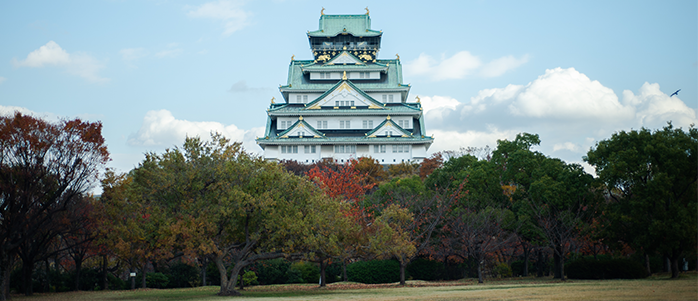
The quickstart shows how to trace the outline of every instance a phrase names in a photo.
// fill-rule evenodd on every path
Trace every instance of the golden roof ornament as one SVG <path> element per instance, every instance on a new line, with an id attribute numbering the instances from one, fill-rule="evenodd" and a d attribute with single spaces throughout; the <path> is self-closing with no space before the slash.
<path id="1" fill-rule="evenodd" d="M 347 80 L 346 70 L 345 72 L 344 70 L 342 80 Z"/>
<path id="2" fill-rule="evenodd" d="M 400 58 L 399 54 L 396 54 L 397 61 L 398 60 L 400 60 Z"/>
<path id="3" fill-rule="evenodd" d="M 391 120 L 391 117 L 389 115 L 385 118 L 388 120 Z"/>
<path id="4" fill-rule="evenodd" d="M 294 61 L 295 55 L 292 54 L 291 61 Z"/>
<path id="5" fill-rule="evenodd" d="M 271 102 L 273 104 L 275 104 L 274 99 L 275 101 L 275 97 L 272 97 Z"/>
<path id="6" fill-rule="evenodd" d="M 420 103 L 420 99 L 419 96 L 414 97 L 416 98 L 416 102 L 419 103 Z"/>
<path id="7" fill-rule="evenodd" d="M 301 116 L 299 116 L 299 120 L 302 121 L 303 119 L 303 117 Z"/>
<path id="8" fill-rule="evenodd" d="M 325 9 L 323 6 L 321 10 L 321 15 L 324 15 L 324 11 Z"/>
<path id="9" fill-rule="evenodd" d="M 369 15 L 369 11 L 368 7 L 365 8 L 366 12 L 366 15 Z"/>

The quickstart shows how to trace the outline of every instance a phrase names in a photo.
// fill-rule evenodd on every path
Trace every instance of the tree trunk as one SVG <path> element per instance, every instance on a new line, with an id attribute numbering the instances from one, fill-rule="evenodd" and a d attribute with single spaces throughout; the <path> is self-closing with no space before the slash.
<path id="1" fill-rule="evenodd" d="M 524 259 L 523 276 L 526 277 L 527 277 L 529 273 L 529 267 L 528 269 L 529 262 L 530 248 L 531 247 L 526 244 L 523 249 L 524 249 Z"/>
<path id="2" fill-rule="evenodd" d="M 545 264 L 543 256 L 543 252 L 542 249 L 538 248 L 536 254 L 537 252 L 537 259 L 536 263 L 537 267 L 537 277 L 543 277 L 544 275 Z"/>
<path id="3" fill-rule="evenodd" d="M 671 263 L 671 278 L 673 279 L 677 279 L 679 276 L 679 271 L 680 273 L 679 266 L 679 257 L 681 257 L 677 255 L 670 257 Z"/>
<path id="4" fill-rule="evenodd" d="M 76 272 L 75 277 L 75 281 L 74 285 L 75 285 L 74 289 L 75 291 L 79 291 L 80 289 L 80 281 L 81 271 L 82 259 L 79 257 L 75 257 L 77 258 L 74 258 Z"/>
<path id="5" fill-rule="evenodd" d="M 29 262 L 29 260 L 25 261 L 23 259 L 22 271 L 23 283 L 22 288 L 23 286 L 24 294 L 27 296 L 31 296 L 33 293 L 32 272 L 33 274 L 33 262 Z"/>
<path id="6" fill-rule="evenodd" d="M 10 271 L 12 267 L 12 262 L 10 258 L 11 256 L 4 251 L 0 248 L 0 301 L 8 300 L 10 297 L 9 293 Z"/>
<path id="7" fill-rule="evenodd" d="M 482 266 L 484 263 L 484 261 L 482 260 L 478 260 L 478 283 L 484 283 L 484 279 L 483 275 Z"/>
<path id="8" fill-rule="evenodd" d="M 554 279 L 562 279 L 560 271 L 561 271 L 560 264 L 561 266 L 561 259 L 557 251 L 554 250 L 553 254 L 554 256 Z"/>
<path id="9" fill-rule="evenodd" d="M 320 262 L 320 287 L 325 287 L 326 285 L 326 275 L 327 259 L 322 259 Z"/>
<path id="10" fill-rule="evenodd" d="M 404 261 L 400 261 L 400 284 L 401 286 L 405 286 L 406 284 L 405 277 L 405 273 L 407 262 L 405 259 Z"/>
<path id="11" fill-rule="evenodd" d="M 207 267 L 208 265 L 207 260 L 204 260 L 204 263 L 202 267 L 201 272 L 202 286 L 206 286 L 207 284 L 207 278 L 206 280 L 207 272 Z"/>
<path id="12" fill-rule="evenodd" d="M 560 278 L 563 282 L 564 281 L 566 280 L 564 272 L 564 256 L 560 256 L 560 268 L 559 272 L 560 274 Z"/>
<path id="13" fill-rule="evenodd" d="M 220 283 L 221 281 L 219 295 L 228 295 L 228 282 L 229 282 L 225 265 L 223 261 L 223 256 L 216 256 L 215 261 L 215 263 L 218 269 L 220 277 Z"/>
<path id="14" fill-rule="evenodd" d="M 652 272 L 651 271 L 650 259 L 649 254 L 646 253 L 645 256 L 645 262 L 647 274 L 647 276 L 651 276 Z"/>
<path id="15" fill-rule="evenodd" d="M 147 263 L 144 263 L 141 270 L 142 270 L 142 288 L 147 288 L 146 278 L 146 271 Z"/>
<path id="16" fill-rule="evenodd" d="M 107 257 L 108 256 L 104 255 L 102 257 L 102 264 L 101 279 L 102 277 L 101 286 L 101 290 L 107 290 L 108 288 L 107 268 Z"/>
<path id="17" fill-rule="evenodd" d="M 220 291 L 217 295 L 224 296 L 240 296 L 241 294 L 235 290 L 235 284 L 237 283 L 238 277 L 240 272 L 244 266 L 240 262 L 236 262 L 232 269 L 230 278 L 225 286 L 223 284 L 223 280 L 221 280 L 221 286 Z"/>
<path id="18" fill-rule="evenodd" d="M 50 267 L 49 260 L 47 257 L 45 260 L 44 258 L 45 268 L 45 275 L 44 292 L 50 292 Z"/>
<path id="19" fill-rule="evenodd" d="M 343 271 L 343 281 L 346 282 L 348 281 L 347 272 L 347 263 L 345 258 L 343 261 L 343 267 L 342 265 Z"/>

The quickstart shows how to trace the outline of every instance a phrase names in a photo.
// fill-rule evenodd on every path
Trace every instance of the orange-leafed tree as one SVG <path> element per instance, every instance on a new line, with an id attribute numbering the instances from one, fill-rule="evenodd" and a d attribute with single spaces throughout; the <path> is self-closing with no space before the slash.
<path id="1" fill-rule="evenodd" d="M 320 263 L 321 271 L 321 276 L 325 274 L 323 270 L 327 265 L 327 261 L 332 257 L 339 257 L 345 266 L 349 258 L 358 256 L 365 244 L 367 229 L 372 220 L 372 215 L 363 205 L 363 199 L 366 193 L 376 185 L 375 181 L 370 177 L 370 170 L 360 171 L 356 166 L 368 167 L 370 162 L 361 163 L 357 160 L 351 160 L 345 164 L 337 165 L 328 160 L 324 160 L 316 164 L 306 175 L 323 191 L 327 197 L 337 200 L 344 204 L 341 213 L 352 221 L 352 227 L 345 227 L 341 238 L 333 242 L 337 247 L 332 249 L 338 251 L 330 253 L 319 250 L 310 250 L 316 257 L 312 259 Z M 321 277 L 320 282 L 321 287 L 325 285 L 325 278 Z M 331 249 L 325 246 L 326 251 Z"/>
<path id="2" fill-rule="evenodd" d="M 419 175 L 422 180 L 425 180 L 430 174 L 434 172 L 434 170 L 438 169 L 442 167 L 444 162 L 442 152 L 436 152 L 430 158 L 424 159 L 420 165 L 419 170 Z"/>
<path id="3" fill-rule="evenodd" d="M 49 227 L 58 213 L 63 212 L 83 194 L 87 192 L 97 180 L 98 172 L 109 159 L 107 148 L 101 133 L 102 127 L 101 122 L 86 122 L 79 119 L 63 120 L 53 123 L 17 112 L 10 116 L 0 116 L 0 201 L 0 216 L 2 220 L 0 224 L 0 301 L 8 297 L 8 284 L 11 263 L 20 245 L 30 240 Z"/>

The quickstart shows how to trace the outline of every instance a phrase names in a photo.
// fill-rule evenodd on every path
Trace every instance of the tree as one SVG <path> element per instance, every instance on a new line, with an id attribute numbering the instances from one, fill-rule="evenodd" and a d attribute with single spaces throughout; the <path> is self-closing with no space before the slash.
<path id="1" fill-rule="evenodd" d="M 444 218 L 451 209 L 455 201 L 460 198 L 463 191 L 463 182 L 457 184 L 456 188 L 440 187 L 428 190 L 417 175 L 410 178 L 395 178 L 389 182 L 382 184 L 374 194 L 371 201 L 378 205 L 376 210 L 380 211 L 393 205 L 406 209 L 412 215 L 410 219 L 401 218 L 402 222 L 408 219 L 409 223 L 393 223 L 400 227 L 393 229 L 398 236 L 404 233 L 408 243 L 414 246 L 414 253 L 409 249 L 401 247 L 402 253 L 395 254 L 400 264 L 400 284 L 405 286 L 405 269 L 408 263 L 433 243 L 432 236 L 441 225 Z M 396 245 L 403 245 L 400 241 Z"/>
<path id="2" fill-rule="evenodd" d="M 358 257 L 366 243 L 368 227 L 372 223 L 374 216 L 365 208 L 363 203 L 364 195 L 376 185 L 377 178 L 385 175 L 376 168 L 376 160 L 366 158 L 362 160 L 351 160 L 343 165 L 338 165 L 325 161 L 320 162 L 308 172 L 308 177 L 323 191 L 325 195 L 334 200 L 343 203 L 343 209 L 341 213 L 350 220 L 352 224 L 344 229 L 344 233 L 341 240 L 336 241 L 339 253 L 335 254 L 343 261 L 345 279 L 346 281 L 346 261 L 351 257 Z M 324 286 L 325 282 L 323 269 L 327 266 L 324 262 L 320 261 L 321 273 L 320 285 Z M 331 254 L 325 254 L 320 257 L 325 257 Z"/>
<path id="3" fill-rule="evenodd" d="M 476 260 L 478 267 L 478 283 L 484 283 L 483 268 L 486 261 L 496 252 L 512 244 L 516 237 L 513 231 L 505 229 L 511 226 L 513 218 L 511 211 L 489 207 L 479 210 L 459 207 L 455 209 L 453 214 L 448 223 L 445 231 L 449 238 L 449 247 L 462 257 L 469 257 Z"/>
<path id="4" fill-rule="evenodd" d="M 539 234 L 544 238 L 547 245 L 554 251 L 555 268 L 555 277 L 564 280 L 564 260 L 569 250 L 570 244 L 579 234 L 587 223 L 591 221 L 594 211 L 591 207 L 598 203 L 599 196 L 596 192 L 592 176 L 585 173 L 579 164 L 568 164 L 558 159 L 550 158 L 529 148 L 540 143 L 538 135 L 524 133 L 518 135 L 514 141 L 499 140 L 497 148 L 493 155 L 493 160 L 502 170 L 502 182 L 515 186 L 515 190 L 511 195 L 514 204 L 518 209 L 518 215 L 532 218 L 528 220 L 520 220 L 526 223 L 521 229 L 533 230 L 534 235 Z"/>
<path id="5" fill-rule="evenodd" d="M 431 157 L 424 159 L 420 165 L 419 170 L 419 175 L 422 180 L 424 180 L 432 173 L 443 166 L 443 157 L 440 151 L 432 155 Z"/>
<path id="6" fill-rule="evenodd" d="M 583 159 L 596 168 L 597 175 L 604 185 L 608 199 L 607 205 L 604 211 L 605 223 L 604 227 L 610 238 L 623 241 L 637 250 L 644 250 L 647 254 L 656 252 L 670 258 L 672 278 L 677 278 L 679 274 L 678 263 L 680 258 L 689 252 L 695 252 L 697 243 L 696 217 L 698 197 L 696 182 L 698 177 L 698 129 L 692 126 L 686 131 L 675 127 L 670 123 L 662 129 L 653 132 L 648 129 L 634 130 L 627 132 L 623 131 L 613 134 L 611 138 L 598 142 Z"/>
<path id="7" fill-rule="evenodd" d="M 79 119 L 61 121 L 52 123 L 16 112 L 13 116 L 0 116 L 0 216 L 3 220 L 0 224 L 0 287 L 6 288 L 9 277 L 10 260 L 16 253 L 19 246 L 50 225 L 57 213 L 65 211 L 77 198 L 86 193 L 96 179 L 98 172 L 109 159 L 108 151 L 101 134 L 102 124 L 98 122 L 84 122 Z M 0 301 L 8 297 L 6 289 L 0 289 Z"/>
<path id="8" fill-rule="evenodd" d="M 255 261 L 284 257 L 305 249 L 313 224 L 311 214 L 327 214 L 322 211 L 324 198 L 312 182 L 287 172 L 281 165 L 244 152 L 240 143 L 234 143 L 219 134 L 213 134 L 208 142 L 197 137 L 186 139 L 182 147 L 167 150 L 162 154 L 150 154 L 133 172 L 133 189 L 150 210 L 158 213 L 157 218 L 163 220 L 162 237 L 175 249 L 180 250 L 190 258 L 206 257 L 214 262 L 220 274 L 221 284 L 219 295 L 240 295 L 235 289 L 241 271 Z"/>
<path id="9" fill-rule="evenodd" d="M 481 159 L 469 154 L 458 157 L 452 157 L 445 163 L 443 168 L 435 171 L 427 180 L 428 186 L 442 186 L 465 181 L 463 188 L 467 193 L 461 194 L 451 213 L 447 216 L 444 227 L 441 232 L 442 252 L 446 255 L 456 255 L 464 259 L 469 257 L 475 259 L 478 264 L 478 282 L 483 283 L 483 266 L 495 253 L 510 247 L 515 239 L 518 225 L 511 210 L 512 204 L 501 184 L 501 172 L 498 166 L 487 158 Z"/>

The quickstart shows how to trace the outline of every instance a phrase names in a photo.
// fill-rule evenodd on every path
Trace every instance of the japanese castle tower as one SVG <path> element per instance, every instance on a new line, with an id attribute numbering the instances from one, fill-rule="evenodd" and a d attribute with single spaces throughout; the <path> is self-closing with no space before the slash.
<path id="1" fill-rule="evenodd" d="M 383 164 L 395 164 L 408 161 L 420 163 L 427 155 L 427 151 L 434 139 L 426 135 L 422 108 L 418 98 L 413 102 L 408 102 L 410 85 L 403 84 L 401 63 L 398 55 L 396 59 L 377 59 L 383 31 L 372 30 L 368 9 L 366 15 L 321 15 L 318 30 L 307 32 L 313 59 L 309 60 L 296 60 L 292 57 L 289 67 L 287 84 L 279 87 L 284 101 L 272 102 L 267 110 L 267 123 L 264 137 L 257 138 L 256 142 L 262 147 L 266 160 L 295 160 L 301 163 L 311 164 L 329 157 L 339 164 L 360 157 L 373 157 Z"/>

